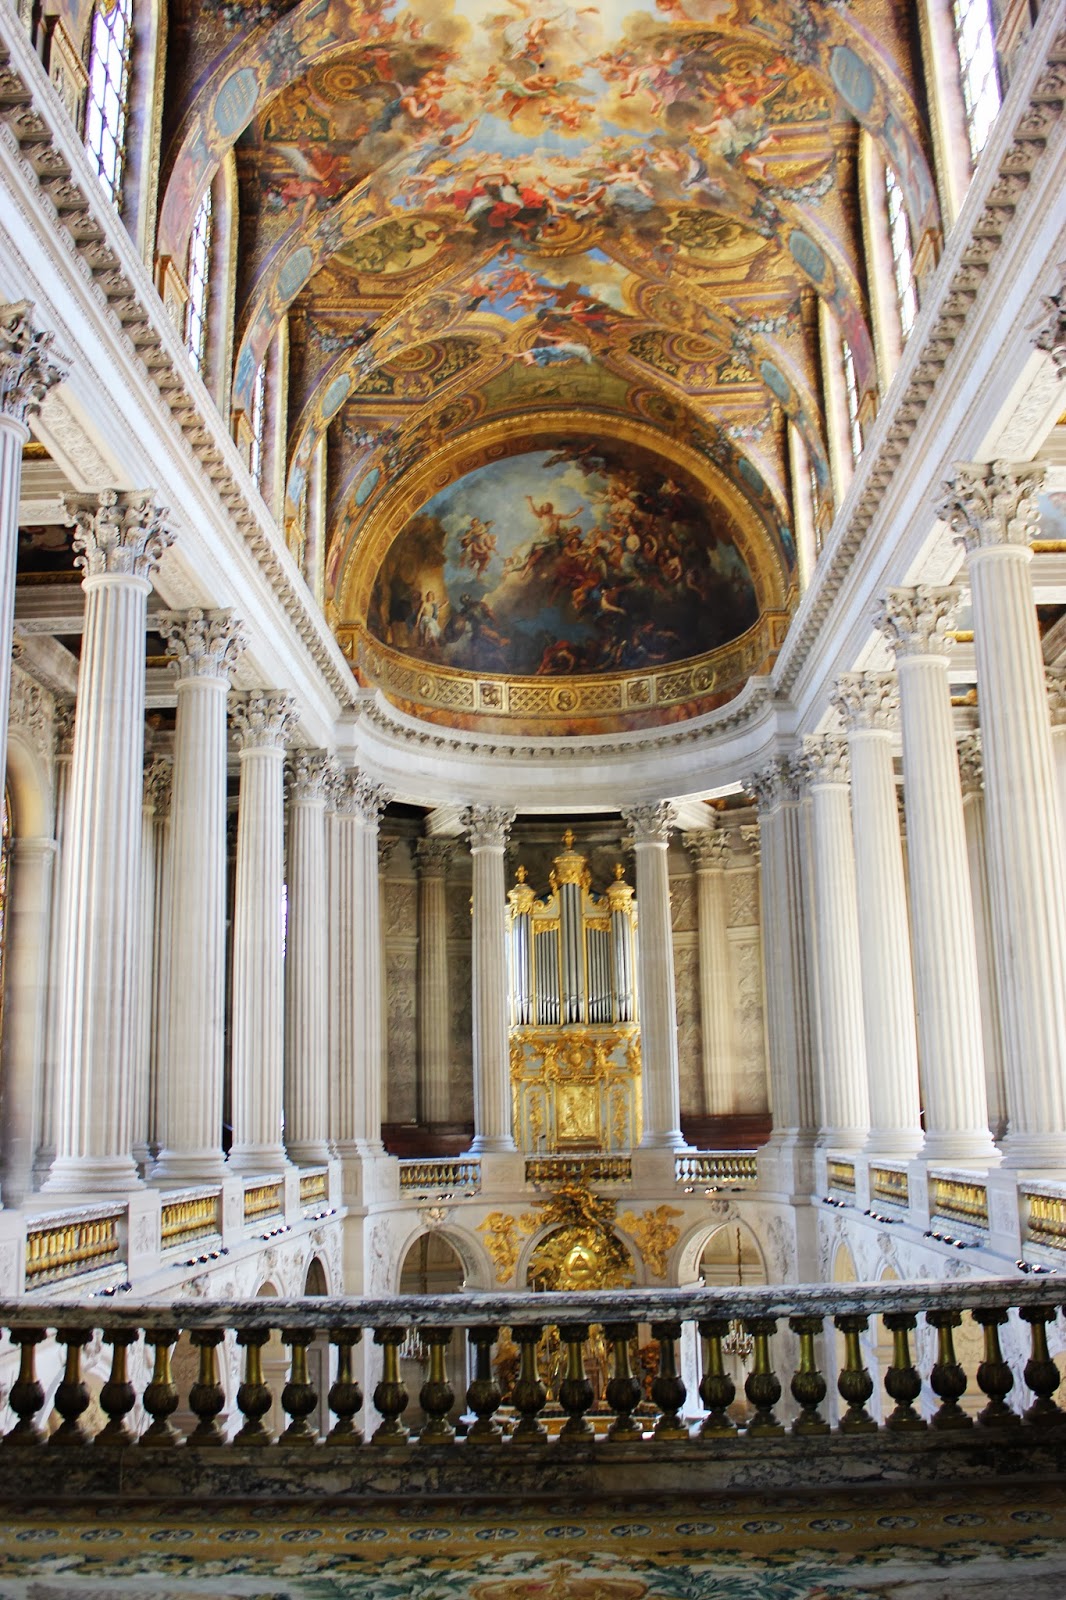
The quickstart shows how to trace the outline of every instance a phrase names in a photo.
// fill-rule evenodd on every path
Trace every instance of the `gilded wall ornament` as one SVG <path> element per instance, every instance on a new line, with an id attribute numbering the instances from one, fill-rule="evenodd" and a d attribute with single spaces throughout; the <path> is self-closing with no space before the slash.
<path id="1" fill-rule="evenodd" d="M 646 1265 L 653 1276 L 661 1279 L 666 1277 L 668 1255 L 680 1239 L 680 1232 L 670 1219 L 683 1216 L 683 1212 L 664 1203 L 653 1210 L 647 1210 L 638 1216 L 629 1210 L 618 1218 L 619 1225 L 633 1238 Z"/>

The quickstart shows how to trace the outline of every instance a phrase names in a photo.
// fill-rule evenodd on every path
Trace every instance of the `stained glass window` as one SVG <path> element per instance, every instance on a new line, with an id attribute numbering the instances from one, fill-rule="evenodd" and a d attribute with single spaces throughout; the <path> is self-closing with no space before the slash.
<path id="1" fill-rule="evenodd" d="M 186 344 L 198 369 L 202 368 L 205 356 L 212 219 L 212 199 L 209 187 L 201 200 L 194 221 L 189 251 L 188 282 L 189 297 L 186 308 Z"/>
<path id="2" fill-rule="evenodd" d="M 93 17 L 89 62 L 89 73 L 84 142 L 108 195 L 116 205 L 120 204 L 128 103 L 132 0 L 98 0 Z"/>
<path id="3" fill-rule="evenodd" d="M 988 0 L 952 0 L 960 67 L 961 81 L 971 153 L 975 162 L 983 149 L 1000 108 L 1000 94 L 996 64 L 994 36 Z"/>

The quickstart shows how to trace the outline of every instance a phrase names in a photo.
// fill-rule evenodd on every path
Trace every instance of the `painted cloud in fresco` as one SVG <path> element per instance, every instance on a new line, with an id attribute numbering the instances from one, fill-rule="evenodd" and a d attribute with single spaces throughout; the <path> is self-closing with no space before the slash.
<path id="1" fill-rule="evenodd" d="M 750 572 L 725 528 L 716 528 L 693 491 L 644 463 L 613 456 L 601 446 L 562 447 L 514 456 L 477 469 L 436 495 L 408 520 L 387 553 L 375 583 L 367 621 L 376 639 L 419 659 L 469 671 L 527 676 L 642 669 L 688 659 L 729 642 L 755 623 L 759 611 Z"/>

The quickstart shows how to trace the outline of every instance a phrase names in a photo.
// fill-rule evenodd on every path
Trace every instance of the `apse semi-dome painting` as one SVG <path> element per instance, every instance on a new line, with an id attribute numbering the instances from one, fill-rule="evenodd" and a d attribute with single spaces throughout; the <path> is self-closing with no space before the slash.
<path id="1" fill-rule="evenodd" d="M 378 641 L 422 660 L 478 673 L 545 676 L 642 670 L 701 655 L 740 635 L 757 621 L 758 607 L 751 573 L 731 539 L 717 535 L 697 497 L 685 486 L 646 465 L 628 467 L 593 446 L 564 447 L 514 456 L 478 469 L 436 495 L 410 518 L 391 547 L 374 586 L 368 624 Z"/>

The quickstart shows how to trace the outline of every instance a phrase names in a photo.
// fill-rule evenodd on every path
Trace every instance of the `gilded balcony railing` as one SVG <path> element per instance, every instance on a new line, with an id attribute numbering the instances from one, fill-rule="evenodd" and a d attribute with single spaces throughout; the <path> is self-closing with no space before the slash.
<path id="1" fill-rule="evenodd" d="M 283 1184 L 279 1181 L 251 1185 L 246 1188 L 244 1194 L 243 1213 L 246 1224 L 257 1222 L 283 1214 L 284 1209 Z"/>
<path id="2" fill-rule="evenodd" d="M 478 1193 L 481 1185 L 480 1163 L 476 1160 L 457 1158 L 404 1159 L 399 1162 L 401 1192 L 412 1192 L 421 1194 Z"/>
<path id="3" fill-rule="evenodd" d="M 125 1214 L 123 1210 L 113 1210 L 105 1213 L 85 1213 L 74 1216 L 54 1216 L 30 1223 L 27 1231 L 25 1267 L 26 1287 L 31 1289 L 66 1278 L 76 1277 L 116 1264 L 121 1248 L 118 1227 Z"/>
<path id="4" fill-rule="evenodd" d="M 568 1183 L 629 1183 L 632 1177 L 632 1163 L 630 1157 L 604 1154 L 558 1155 L 527 1158 L 525 1162 L 525 1181 L 539 1188 L 549 1188 Z"/>
<path id="5" fill-rule="evenodd" d="M 677 1157 L 675 1163 L 676 1182 L 695 1186 L 754 1183 L 757 1179 L 757 1156 L 754 1150 L 740 1151 L 698 1151 Z"/>
<path id="6" fill-rule="evenodd" d="M 161 1208 L 161 1249 L 166 1252 L 221 1233 L 221 1195 L 217 1188 L 198 1194 L 178 1193 L 163 1196 Z"/>

